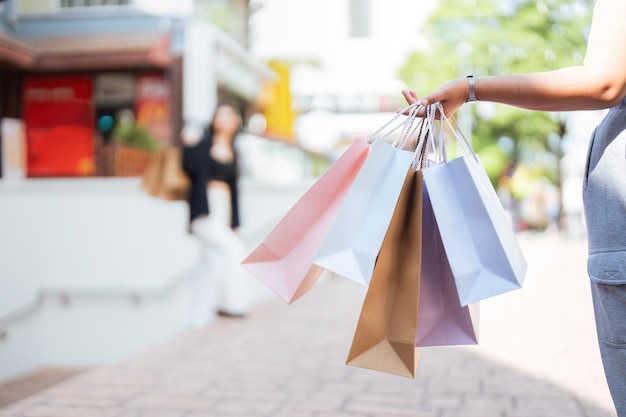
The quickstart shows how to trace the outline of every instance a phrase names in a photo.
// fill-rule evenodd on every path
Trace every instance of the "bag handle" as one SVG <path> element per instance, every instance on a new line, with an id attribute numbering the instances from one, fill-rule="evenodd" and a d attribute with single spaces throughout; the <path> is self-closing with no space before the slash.
<path id="1" fill-rule="evenodd" d="M 413 125 L 417 119 L 417 113 L 422 107 L 419 103 L 415 103 L 407 107 L 412 107 L 409 111 L 407 119 L 403 122 L 403 128 L 401 132 L 391 145 L 399 149 L 403 149 L 410 138 L 415 132 L 417 130 L 421 123 L 419 123 L 413 127 Z"/>
<path id="2" fill-rule="evenodd" d="M 426 109 L 426 113 L 422 120 L 420 131 L 418 135 L 418 142 L 413 155 L 412 166 L 416 169 L 423 169 L 433 165 L 438 165 L 442 163 L 445 153 L 445 143 L 442 131 L 435 129 L 435 117 L 436 111 L 429 105 Z M 431 155 L 435 157 L 434 162 L 430 158 Z M 421 128 L 426 127 L 423 133 Z M 439 133 L 436 137 L 435 132 Z"/>
<path id="3" fill-rule="evenodd" d="M 448 162 L 444 131 L 444 123 L 449 127 L 454 137 L 465 155 L 473 158 L 479 160 L 470 143 L 461 130 L 454 116 L 448 118 L 445 114 L 443 107 L 439 101 L 428 106 L 433 116 L 433 122 L 431 126 L 434 130 L 434 115 L 439 113 L 439 118 L 436 119 L 439 121 L 439 129 L 435 146 L 437 149 L 437 154 L 439 158 L 438 164 L 440 164 Z"/>
<path id="4" fill-rule="evenodd" d="M 457 140 L 461 145 L 467 155 L 473 157 L 478 160 L 478 156 L 473 149 L 469 141 L 460 128 L 458 123 L 456 119 L 452 116 L 448 119 L 446 119 L 451 129 Z"/>
<path id="5" fill-rule="evenodd" d="M 398 110 L 397 114 L 378 129 L 367 137 L 366 142 L 370 144 L 378 140 L 384 140 L 390 136 L 399 129 L 402 128 L 400 135 L 394 140 L 392 145 L 396 148 L 399 143 L 406 144 L 405 136 L 408 122 L 412 125 L 417 115 L 417 109 L 422 106 L 417 102 L 402 109 Z M 409 112 L 409 117 L 400 123 L 392 129 L 381 136 L 381 133 L 400 117 L 405 115 L 406 112 Z"/>
<path id="6" fill-rule="evenodd" d="M 426 109 L 426 114 L 423 118 L 420 124 L 420 130 L 417 136 L 417 142 L 411 163 L 411 166 L 415 169 L 422 169 L 425 165 L 425 161 L 427 153 L 427 146 L 430 145 L 432 150 L 433 142 L 429 106 Z"/>

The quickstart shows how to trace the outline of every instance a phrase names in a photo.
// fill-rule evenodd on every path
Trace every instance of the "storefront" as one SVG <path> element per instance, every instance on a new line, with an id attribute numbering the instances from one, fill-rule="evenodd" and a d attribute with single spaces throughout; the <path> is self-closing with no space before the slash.
<path id="1" fill-rule="evenodd" d="M 133 137 L 120 137 L 120 124 L 133 122 L 144 129 L 150 140 L 162 146 L 168 144 L 172 137 L 171 92 L 169 82 L 164 73 L 155 71 L 145 72 L 131 72 L 81 73 L 57 75 L 26 75 L 23 80 L 22 99 L 22 116 L 26 126 L 28 154 L 28 177 L 88 176 L 97 174 L 106 175 L 116 175 L 107 165 L 105 149 L 113 145 L 114 138 L 117 143 L 132 142 Z M 137 143 L 137 149 L 150 150 L 150 143 Z"/>
<path id="2" fill-rule="evenodd" d="M 176 67 L 181 62 L 171 56 L 168 32 L 159 32 L 126 38 L 117 34 L 95 34 L 78 37 L 62 36 L 18 40 L 7 37 L 0 38 L 0 58 L 3 68 L 1 77 L 11 81 L 0 83 L 0 90 L 4 98 L 0 111 L 0 117 L 22 119 L 26 127 L 27 177 L 67 177 L 105 175 L 136 175 L 141 167 L 133 172 L 116 172 L 111 147 L 120 141 L 115 138 L 121 118 L 130 119 L 145 130 L 144 134 L 156 144 L 165 145 L 172 141 L 176 112 L 172 105 L 171 76 L 177 74 Z M 138 146 L 139 154 L 153 148 Z"/>
<path id="3" fill-rule="evenodd" d="M 212 43 L 193 42 L 186 21 L 172 20 L 167 30 L 152 29 L 129 33 L 125 30 L 84 34 L 59 34 L 62 26 L 58 21 L 54 36 L 18 37 L 0 36 L 0 118 L 20 119 L 25 123 L 27 158 L 27 177 L 137 176 L 141 174 L 154 149 L 176 143 L 185 118 L 198 113 L 199 104 L 203 108 L 225 99 L 240 109 L 244 119 L 260 89 L 262 80 L 272 76 L 272 71 L 252 59 L 242 47 L 220 35 L 211 37 Z M 200 71 L 184 70 L 184 62 L 203 54 L 208 65 Z M 199 96 L 200 100 L 185 100 L 184 95 L 196 95 L 202 87 L 207 93 Z M 197 45 L 192 54 L 187 54 L 189 44 Z M 208 118 L 210 110 L 201 110 L 201 117 Z M 144 17 L 141 25 L 150 26 Z M 210 24 L 203 23 L 205 30 Z M 210 101 L 203 98 L 214 96 Z"/>

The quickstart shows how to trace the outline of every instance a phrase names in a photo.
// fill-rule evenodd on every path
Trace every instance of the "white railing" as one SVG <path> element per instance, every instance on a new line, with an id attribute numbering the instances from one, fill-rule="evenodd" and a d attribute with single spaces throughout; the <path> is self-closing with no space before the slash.
<path id="1" fill-rule="evenodd" d="M 40 289 L 35 298 L 8 312 L 4 312 L 0 317 L 0 340 L 7 337 L 10 326 L 35 313 L 43 306 L 46 301 L 55 299 L 61 302 L 62 305 L 69 305 L 78 300 L 115 298 L 116 299 L 128 299 L 129 303 L 136 306 L 141 305 L 143 300 L 149 298 L 163 297 L 169 295 L 178 287 L 184 284 L 192 275 L 192 270 L 186 270 L 172 278 L 165 285 L 158 287 L 147 287 L 147 286 L 132 288 L 112 287 L 71 287 L 55 289 L 49 288 Z"/>

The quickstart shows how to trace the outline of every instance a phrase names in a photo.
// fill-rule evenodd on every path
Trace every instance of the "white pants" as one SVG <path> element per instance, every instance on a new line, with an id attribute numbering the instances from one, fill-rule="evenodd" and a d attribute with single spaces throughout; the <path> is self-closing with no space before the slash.
<path id="1" fill-rule="evenodd" d="M 201 240 L 201 248 L 200 261 L 196 272 L 194 300 L 192 308 L 191 323 L 192 327 L 201 327 L 212 319 L 216 310 L 231 314 L 246 314 L 250 308 L 250 304 L 246 273 L 240 265 L 246 253 L 245 245 L 239 237 L 231 228 L 231 202 L 229 189 L 222 187 L 211 187 L 207 189 L 210 209 L 210 215 L 194 219 L 191 224 L 191 232 Z"/>

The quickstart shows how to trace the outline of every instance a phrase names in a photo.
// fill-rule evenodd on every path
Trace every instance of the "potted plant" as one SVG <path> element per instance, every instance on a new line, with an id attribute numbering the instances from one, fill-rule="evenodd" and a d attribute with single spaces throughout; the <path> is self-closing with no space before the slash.
<path id="1" fill-rule="evenodd" d="M 115 144 L 114 149 L 114 176 L 140 176 L 144 171 L 154 151 L 158 150 L 160 146 L 159 141 L 154 138 L 147 127 L 136 124 L 132 117 L 121 117 L 113 133 Z"/>

